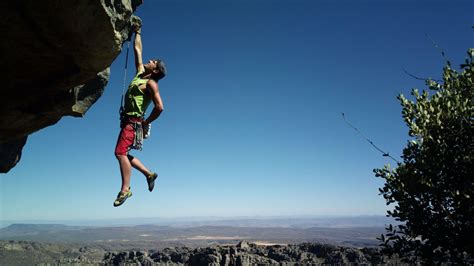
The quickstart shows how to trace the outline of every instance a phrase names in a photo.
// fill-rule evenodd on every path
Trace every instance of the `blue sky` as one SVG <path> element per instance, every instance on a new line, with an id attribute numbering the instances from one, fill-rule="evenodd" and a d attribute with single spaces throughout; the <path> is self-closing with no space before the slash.
<path id="1" fill-rule="evenodd" d="M 219 1 L 147 1 L 136 11 L 143 21 L 144 59 L 163 58 L 170 74 L 158 84 L 166 109 L 152 127 L 152 136 L 146 143 L 142 152 L 131 152 L 160 175 L 154 192 L 148 192 L 144 178 L 137 172 L 133 172 L 131 185 L 134 195 L 120 208 L 111 206 L 120 188 L 119 168 L 113 153 L 119 129 L 118 112 L 122 87 L 125 53 L 120 54 L 111 67 L 111 77 L 104 94 L 82 119 L 67 117 L 54 126 L 35 133 L 29 137 L 21 162 L 7 174 L 0 176 L 0 220 L 43 220 L 108 219 L 150 217 L 304 215 L 384 215 L 387 208 L 377 189 L 384 183 L 373 175 L 372 169 L 391 163 L 344 123 L 341 113 L 383 149 L 398 157 L 408 138 L 396 96 L 400 93 L 409 94 L 411 88 L 425 88 L 424 83 L 405 74 L 403 69 L 421 77 L 440 78 L 444 60 L 431 40 L 432 38 L 456 67 L 464 60 L 467 49 L 473 46 L 473 1 L 467 1 Z"/>

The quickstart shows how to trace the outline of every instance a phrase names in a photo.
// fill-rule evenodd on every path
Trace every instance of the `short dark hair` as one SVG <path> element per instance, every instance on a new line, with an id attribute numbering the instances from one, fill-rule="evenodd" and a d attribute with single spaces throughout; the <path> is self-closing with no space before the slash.
<path id="1" fill-rule="evenodd" d="M 166 76 L 167 72 L 166 66 L 163 60 L 158 59 L 154 60 L 157 61 L 157 69 L 160 71 L 157 73 L 153 72 L 151 76 L 152 79 L 156 81 L 160 80 L 161 79 Z"/>

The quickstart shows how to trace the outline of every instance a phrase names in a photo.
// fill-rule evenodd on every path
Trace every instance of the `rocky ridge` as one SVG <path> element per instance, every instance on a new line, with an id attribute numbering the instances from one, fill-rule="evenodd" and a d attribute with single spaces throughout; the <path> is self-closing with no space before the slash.
<path id="1" fill-rule="evenodd" d="M 121 264 L 138 265 L 160 265 L 164 264 L 171 265 L 234 265 L 238 266 L 243 265 L 309 265 L 332 264 L 350 264 L 355 263 L 372 264 L 395 263 L 395 259 L 390 260 L 379 253 L 377 249 L 370 248 L 358 249 L 315 243 L 306 243 L 294 245 L 258 245 L 243 241 L 236 245 L 219 246 L 199 248 L 193 249 L 185 247 L 166 248 L 161 251 L 152 252 L 138 251 L 110 252 L 105 254 L 103 263 L 117 265 Z"/>
<path id="2" fill-rule="evenodd" d="M 42 243 L 26 241 L 0 241 L 0 264 L 11 265 L 216 265 L 231 265 L 235 266 L 252 265 L 307 265 L 336 264 L 340 265 L 353 264 L 396 264 L 401 262 L 395 258 L 390 259 L 384 256 L 375 248 L 365 248 L 359 249 L 319 243 L 310 243 L 279 245 L 260 245 L 244 241 L 235 244 L 217 245 L 193 248 L 184 246 L 178 247 L 169 247 L 159 250 L 124 250 L 118 251 L 95 245 L 79 246 L 72 244 L 62 244 Z"/>

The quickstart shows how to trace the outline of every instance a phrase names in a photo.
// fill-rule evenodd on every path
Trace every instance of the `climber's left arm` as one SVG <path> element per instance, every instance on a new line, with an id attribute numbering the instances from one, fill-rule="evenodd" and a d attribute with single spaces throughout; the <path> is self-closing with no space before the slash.
<path id="1" fill-rule="evenodd" d="M 135 25 L 137 26 L 134 26 L 135 34 L 134 44 L 135 62 L 137 73 L 145 72 L 144 71 L 145 69 L 144 68 L 142 58 L 142 53 L 143 47 L 142 49 L 141 33 L 141 29 L 139 25 Z"/>

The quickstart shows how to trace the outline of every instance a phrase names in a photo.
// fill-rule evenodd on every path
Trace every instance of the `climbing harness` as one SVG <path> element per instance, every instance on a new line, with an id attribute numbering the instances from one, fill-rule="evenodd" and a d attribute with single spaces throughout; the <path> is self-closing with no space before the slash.
<path id="1" fill-rule="evenodd" d="M 143 147 L 144 139 L 148 138 L 150 134 L 150 129 L 151 125 L 150 124 L 144 125 L 143 126 L 142 121 L 129 121 L 125 123 L 131 124 L 134 130 L 135 134 L 134 140 L 132 145 L 130 149 L 142 150 Z"/>

